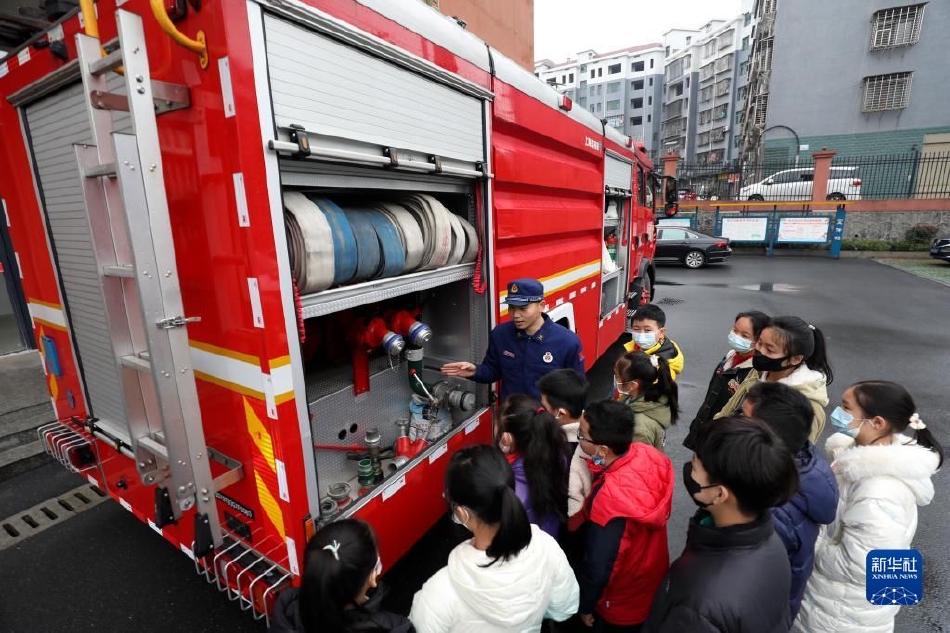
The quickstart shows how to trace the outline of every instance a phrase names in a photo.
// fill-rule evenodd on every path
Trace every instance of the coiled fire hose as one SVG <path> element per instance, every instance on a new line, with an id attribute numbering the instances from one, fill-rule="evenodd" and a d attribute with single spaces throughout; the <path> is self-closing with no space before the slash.
<path id="1" fill-rule="evenodd" d="M 399 203 L 381 202 L 344 209 L 328 198 L 288 191 L 284 196 L 286 227 L 292 272 L 300 293 L 306 294 L 341 285 L 475 261 L 481 249 L 479 235 L 469 222 L 451 212 L 438 200 L 431 195 L 419 194 L 408 196 Z"/>

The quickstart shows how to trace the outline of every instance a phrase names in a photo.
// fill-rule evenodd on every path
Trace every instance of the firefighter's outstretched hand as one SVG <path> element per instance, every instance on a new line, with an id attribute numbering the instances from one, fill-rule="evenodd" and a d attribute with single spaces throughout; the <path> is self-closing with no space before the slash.
<path id="1" fill-rule="evenodd" d="M 453 376 L 465 378 L 470 378 L 475 374 L 476 366 L 470 362 L 454 362 L 445 364 L 441 368 L 441 373 L 448 376 Z"/>

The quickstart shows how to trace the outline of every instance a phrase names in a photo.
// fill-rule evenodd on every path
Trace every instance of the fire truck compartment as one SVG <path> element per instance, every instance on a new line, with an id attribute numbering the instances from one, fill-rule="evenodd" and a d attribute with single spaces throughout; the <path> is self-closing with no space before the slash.
<path id="1" fill-rule="evenodd" d="M 466 278 L 423 291 L 411 293 L 391 300 L 307 320 L 308 336 L 322 336 L 323 340 L 314 341 L 317 351 L 306 364 L 305 376 L 313 442 L 322 449 L 314 450 L 321 496 L 326 498 L 329 487 L 337 483 L 348 483 L 355 503 L 346 511 L 350 514 L 388 485 L 392 476 L 401 476 L 421 462 L 431 451 L 445 444 L 457 429 L 484 411 L 488 403 L 488 387 L 465 380 L 441 377 L 438 370 L 444 362 L 467 359 L 480 360 L 486 346 L 489 328 L 486 298 L 473 292 L 471 280 Z M 393 447 L 400 433 L 397 421 L 410 419 L 410 401 L 413 395 L 406 352 L 394 358 L 382 351 L 371 352 L 368 365 L 368 389 L 354 397 L 356 362 L 350 358 L 351 345 L 339 339 L 346 337 L 347 325 L 357 315 L 384 314 L 393 310 L 419 308 L 417 319 L 433 328 L 432 339 L 425 346 L 421 378 L 429 387 L 443 380 L 452 388 L 475 394 L 475 404 L 466 411 L 456 407 L 451 409 L 451 429 L 431 442 L 424 453 L 392 473 L 365 494 L 358 496 L 357 463 L 340 450 L 329 450 L 325 447 L 364 446 L 366 430 L 379 430 L 383 449 Z M 337 347 L 337 358 L 328 350 Z M 384 467 L 388 467 L 392 460 L 384 460 Z M 304 358 L 309 355 L 304 342 Z"/>

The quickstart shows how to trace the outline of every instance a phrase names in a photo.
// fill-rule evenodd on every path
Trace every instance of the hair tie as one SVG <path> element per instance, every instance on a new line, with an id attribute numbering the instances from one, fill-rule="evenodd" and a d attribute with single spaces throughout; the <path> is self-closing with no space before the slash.
<path id="1" fill-rule="evenodd" d="M 323 550 L 327 550 L 331 552 L 336 561 L 339 561 L 339 552 L 340 544 L 337 540 L 333 540 L 332 543 L 327 545 L 322 548 Z"/>
<path id="2" fill-rule="evenodd" d="M 540 414 L 546 411 L 544 407 L 543 406 L 539 406 L 535 411 L 535 415 Z"/>
<path id="3" fill-rule="evenodd" d="M 922 430 L 927 428 L 923 421 L 920 419 L 919 414 L 915 412 L 910 418 L 909 426 L 916 431 Z"/>
<path id="4" fill-rule="evenodd" d="M 808 328 L 813 331 L 816 329 L 814 325 L 810 324 L 808 324 Z"/>

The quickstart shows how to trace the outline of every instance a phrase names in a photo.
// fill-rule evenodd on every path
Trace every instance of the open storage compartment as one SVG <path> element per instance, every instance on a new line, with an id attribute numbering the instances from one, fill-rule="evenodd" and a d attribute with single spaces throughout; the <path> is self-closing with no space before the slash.
<path id="1" fill-rule="evenodd" d="M 625 302 L 629 248 L 628 242 L 633 163 L 618 158 L 608 151 L 606 158 L 603 233 L 604 248 L 601 291 L 601 318 L 605 317 L 621 304 Z"/>
<path id="2" fill-rule="evenodd" d="M 462 379 L 442 377 L 438 370 L 445 361 L 480 358 L 486 348 L 490 322 L 487 296 L 476 293 L 473 287 L 474 261 L 337 286 L 300 296 L 305 328 L 302 358 L 321 499 L 321 520 L 351 515 L 368 502 L 448 443 L 451 437 L 488 407 L 488 388 Z M 374 202 L 396 203 L 406 193 L 431 195 L 452 213 L 475 225 L 479 225 L 475 189 L 485 184 L 474 179 L 449 186 L 435 178 L 399 180 L 399 176 L 349 168 L 346 187 L 285 187 L 285 194 L 292 191 L 333 200 L 343 209 L 364 208 Z M 360 459 L 370 459 L 368 439 L 377 443 L 381 450 L 380 469 L 370 482 L 360 474 Z M 429 327 L 432 336 L 422 346 L 414 343 L 412 322 Z M 398 452 L 397 440 L 408 431 L 410 450 Z M 320 179 L 326 177 L 314 162 L 305 166 Z M 392 334 L 399 336 L 403 343 L 394 344 Z M 301 163 L 290 165 L 300 175 Z M 422 359 L 410 366 L 410 357 Z M 303 184 L 297 175 L 289 180 Z M 378 186 L 386 179 L 392 186 Z"/>
<path id="3" fill-rule="evenodd" d="M 466 428 L 472 430 L 488 406 L 489 387 L 460 379 L 443 379 L 438 369 L 445 361 L 481 359 L 491 326 L 490 297 L 474 289 L 477 265 L 489 265 L 481 245 L 486 245 L 487 156 L 488 90 L 318 13 L 287 6 L 280 17 L 266 12 L 263 17 L 275 136 L 268 147 L 278 155 L 291 269 L 300 294 L 298 314 L 304 322 L 301 371 L 304 375 L 323 521 L 354 514 L 378 497 L 385 500 L 417 476 L 404 476 L 448 451 L 448 442 Z M 368 470 L 359 459 L 373 456 L 381 451 Z"/>

